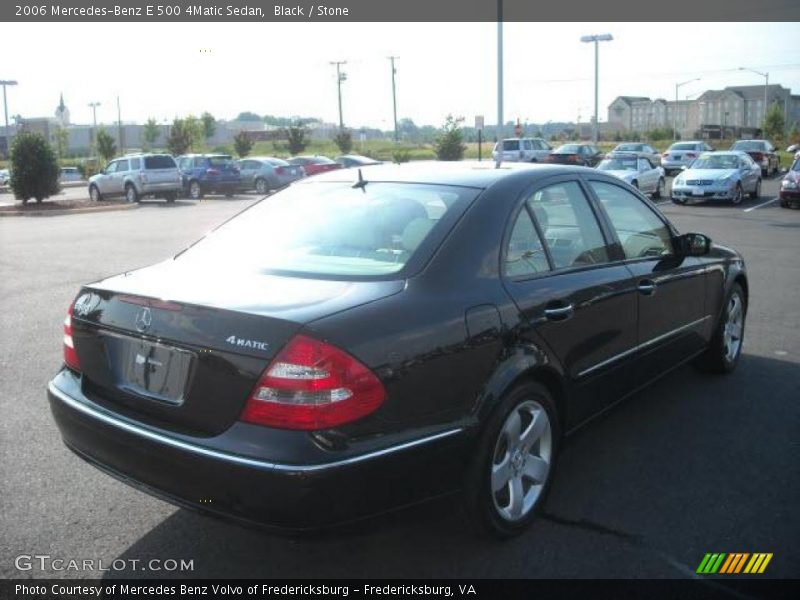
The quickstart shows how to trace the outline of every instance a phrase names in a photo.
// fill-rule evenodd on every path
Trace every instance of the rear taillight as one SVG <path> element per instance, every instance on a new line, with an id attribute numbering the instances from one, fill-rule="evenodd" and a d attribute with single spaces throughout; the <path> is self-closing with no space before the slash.
<path id="1" fill-rule="evenodd" d="M 764 160 L 764 155 L 760 152 L 755 152 L 751 154 L 752 158 L 757 162 L 762 162 L 760 161 Z"/>
<path id="2" fill-rule="evenodd" d="M 664 152 L 663 154 L 662 152 L 662 158 L 667 158 L 669 157 L 669 153 L 668 152 Z"/>
<path id="3" fill-rule="evenodd" d="M 64 333 L 63 338 L 63 354 L 64 362 L 68 367 L 77 371 L 81 371 L 80 362 L 74 346 L 72 323 L 73 308 L 71 304 L 64 322 L 63 329 Z"/>
<path id="4" fill-rule="evenodd" d="M 219 170 L 215 168 L 210 168 L 206 169 L 206 174 L 211 176 L 215 176 L 219 175 Z"/>
<path id="5" fill-rule="evenodd" d="M 148 181 L 148 179 L 146 171 L 140 171 L 140 181 L 143 183 L 147 183 Z"/>
<path id="6" fill-rule="evenodd" d="M 355 358 L 336 347 L 304 335 L 296 335 L 273 360 L 261 376 L 246 404 L 240 420 L 250 423 L 279 428 L 299 430 L 317 430 L 330 428 L 354 421 L 375 411 L 385 400 L 385 390 L 377 376 Z"/>
<path id="7" fill-rule="evenodd" d="M 578 160 L 578 156 L 576 155 L 569 155 L 568 160 L 571 162 L 577 162 Z"/>
<path id="8" fill-rule="evenodd" d="M 281 175 L 285 174 L 284 173 L 284 168 L 281 166 L 277 167 L 275 169 L 276 174 Z"/>

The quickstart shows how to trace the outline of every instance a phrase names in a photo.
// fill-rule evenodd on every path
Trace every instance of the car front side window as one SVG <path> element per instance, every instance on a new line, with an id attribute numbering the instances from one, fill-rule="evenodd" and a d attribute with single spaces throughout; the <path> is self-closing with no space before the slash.
<path id="1" fill-rule="evenodd" d="M 603 182 L 593 181 L 589 183 L 597 195 L 621 243 L 626 259 L 657 257 L 673 254 L 672 236 L 668 227 L 641 199 L 619 186 Z"/>

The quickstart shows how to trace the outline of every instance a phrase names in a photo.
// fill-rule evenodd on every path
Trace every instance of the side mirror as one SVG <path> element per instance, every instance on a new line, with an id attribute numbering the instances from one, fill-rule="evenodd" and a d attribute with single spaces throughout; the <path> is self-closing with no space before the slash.
<path id="1" fill-rule="evenodd" d="M 677 253 L 683 256 L 702 256 L 707 255 L 710 251 L 712 240 L 707 236 L 700 233 L 687 233 L 676 237 L 677 245 Z"/>

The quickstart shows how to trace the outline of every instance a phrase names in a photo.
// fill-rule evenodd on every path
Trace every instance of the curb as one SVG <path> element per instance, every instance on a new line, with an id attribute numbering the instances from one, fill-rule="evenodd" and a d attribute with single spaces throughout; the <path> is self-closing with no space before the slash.
<path id="1" fill-rule="evenodd" d="M 0 211 L 0 218 L 5 217 L 25 217 L 29 216 L 33 217 L 56 216 L 102 212 L 110 212 L 124 210 L 130 210 L 139 208 L 139 203 L 125 204 L 109 206 L 82 208 L 41 210 L 35 211 L 31 210 L 19 211 Z"/>

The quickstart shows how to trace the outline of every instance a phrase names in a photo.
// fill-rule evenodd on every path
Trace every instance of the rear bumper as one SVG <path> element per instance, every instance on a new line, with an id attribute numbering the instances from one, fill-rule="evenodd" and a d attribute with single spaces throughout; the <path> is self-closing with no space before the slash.
<path id="1" fill-rule="evenodd" d="M 62 373 L 51 382 L 47 390 L 50 407 L 65 444 L 83 459 L 129 485 L 177 505 L 210 512 L 223 516 L 285 530 L 315 529 L 368 516 L 449 492 L 458 487 L 466 452 L 464 429 L 450 429 L 376 451 L 344 457 L 330 455 L 326 462 L 291 465 L 273 462 L 267 457 L 257 457 L 234 453 L 230 436 L 191 439 L 127 420 L 96 405 L 80 393 L 79 385 L 69 385 L 77 378 Z M 265 437 L 275 431 L 264 427 Z"/>
<path id="2" fill-rule="evenodd" d="M 177 192 L 182 189 L 182 185 L 180 181 L 175 181 L 171 182 L 149 183 L 141 184 L 141 194 L 145 195 L 150 194 L 157 194 L 162 193 Z"/>

